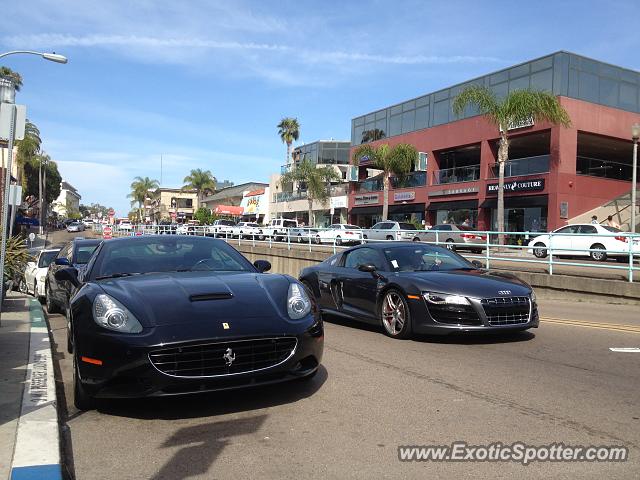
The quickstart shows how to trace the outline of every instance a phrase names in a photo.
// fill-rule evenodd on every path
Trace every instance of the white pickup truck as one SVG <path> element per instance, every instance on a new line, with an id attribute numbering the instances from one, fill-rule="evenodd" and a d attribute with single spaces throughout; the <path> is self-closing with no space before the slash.
<path id="1" fill-rule="evenodd" d="M 270 238 L 276 241 L 283 241 L 287 239 L 289 234 L 289 229 L 298 227 L 298 222 L 295 220 L 279 218 L 280 219 L 272 219 L 269 224 L 262 229 L 264 238 Z"/>

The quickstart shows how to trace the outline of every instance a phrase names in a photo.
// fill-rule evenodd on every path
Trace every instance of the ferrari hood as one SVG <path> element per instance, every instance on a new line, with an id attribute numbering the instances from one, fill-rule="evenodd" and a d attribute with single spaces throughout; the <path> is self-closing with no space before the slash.
<path id="1" fill-rule="evenodd" d="M 252 319 L 265 319 L 265 323 L 277 324 L 287 319 L 286 300 L 290 280 L 284 275 L 248 273 L 178 272 L 146 274 L 100 281 L 98 285 L 108 294 L 122 303 L 146 326 L 184 325 L 205 322 L 221 325 L 227 323 L 248 322 Z"/>
<path id="2" fill-rule="evenodd" d="M 453 270 L 451 271 L 416 272 L 401 274 L 411 276 L 417 287 L 423 291 L 429 291 L 456 294 L 476 298 L 489 298 L 507 296 L 525 296 L 531 294 L 531 286 L 514 276 L 493 274 L 480 270 L 475 271 Z"/>

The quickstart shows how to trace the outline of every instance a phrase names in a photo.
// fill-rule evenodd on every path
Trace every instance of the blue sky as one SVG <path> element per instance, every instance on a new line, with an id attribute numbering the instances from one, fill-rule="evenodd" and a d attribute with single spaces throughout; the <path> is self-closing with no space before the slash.
<path id="1" fill-rule="evenodd" d="M 487 1 L 353 1 L 170 1 L 24 0 L 4 3 L 0 50 L 38 49 L 65 54 L 70 60 L 67 66 L 44 62 L 35 57 L 9 57 L 2 63 L 22 73 L 25 82 L 17 101 L 28 106 L 28 117 L 40 127 L 46 151 L 58 162 L 63 177 L 79 188 L 83 203 L 101 202 L 125 215 L 130 206 L 126 196 L 130 182 L 136 174 L 160 179 L 160 155 L 164 158 L 163 186 L 177 187 L 192 168 L 210 169 L 218 179 L 239 183 L 252 180 L 264 181 L 284 163 L 285 149 L 276 134 L 276 125 L 282 116 L 296 116 L 301 124 L 301 140 L 307 142 L 326 138 L 349 139 L 351 118 L 455 83 L 558 50 L 567 50 L 630 68 L 640 69 L 637 2 L 561 1 L 539 2 Z"/>

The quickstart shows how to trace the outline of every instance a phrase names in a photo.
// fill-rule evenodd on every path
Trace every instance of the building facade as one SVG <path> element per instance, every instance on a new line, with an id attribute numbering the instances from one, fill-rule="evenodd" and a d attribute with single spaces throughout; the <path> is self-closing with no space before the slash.
<path id="1" fill-rule="evenodd" d="M 149 220 L 155 223 L 171 221 L 181 223 L 193 219 L 194 212 L 199 208 L 198 197 L 196 190 L 185 190 L 177 188 L 157 188 L 154 193 L 153 198 L 145 209 L 148 213 Z"/>
<path id="2" fill-rule="evenodd" d="M 315 226 L 327 226 L 333 223 L 346 223 L 348 216 L 348 186 L 346 181 L 349 164 L 349 153 L 351 145 L 350 141 L 320 140 L 311 143 L 302 145 L 293 149 L 290 163 L 281 167 L 281 173 L 272 175 L 270 179 L 270 190 L 272 194 L 270 210 L 272 218 L 287 218 L 296 219 L 306 225 L 310 224 L 308 211 L 309 207 L 305 186 L 296 184 L 282 185 L 280 179 L 282 174 L 295 168 L 305 159 L 320 167 L 328 166 L 336 170 L 341 180 L 330 187 L 330 197 L 326 203 L 313 201 L 312 208 L 315 219 Z"/>
<path id="3" fill-rule="evenodd" d="M 473 84 L 485 86 L 501 97 L 516 89 L 537 89 L 553 92 L 572 118 L 570 128 L 533 122 L 510 127 L 509 161 L 505 166 L 505 230 L 510 231 L 550 231 L 631 191 L 632 159 L 631 125 L 640 122 L 640 73 L 565 52 L 553 54 L 352 119 L 352 150 L 362 143 L 387 144 L 411 143 L 426 157 L 426 170 L 413 172 L 404 179 L 392 179 L 392 188 L 389 194 L 389 217 L 398 220 L 416 220 L 427 224 L 467 222 L 482 231 L 497 228 L 497 154 L 499 130 L 471 107 L 458 119 L 452 112 L 452 102 L 463 88 Z M 368 227 L 382 217 L 382 184 L 378 174 L 363 162 L 358 171 L 359 182 L 351 182 L 349 198 L 350 221 Z"/>
<path id="4" fill-rule="evenodd" d="M 247 182 L 242 184 L 236 185 L 219 190 L 203 199 L 202 205 L 208 208 L 213 212 L 223 216 L 227 216 L 237 218 L 241 218 L 244 210 L 240 208 L 245 194 L 254 191 L 263 190 L 269 186 L 267 183 L 257 182 Z"/>
<path id="5" fill-rule="evenodd" d="M 81 196 L 78 192 L 76 188 L 69 183 L 63 180 L 61 183 L 60 192 L 59 196 L 53 204 L 52 209 L 59 217 L 68 217 L 72 214 L 78 214 Z"/>

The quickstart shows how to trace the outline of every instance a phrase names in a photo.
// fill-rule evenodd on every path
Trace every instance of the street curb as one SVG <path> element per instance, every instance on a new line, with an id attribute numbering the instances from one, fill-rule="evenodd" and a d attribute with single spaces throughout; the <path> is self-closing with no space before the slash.
<path id="1" fill-rule="evenodd" d="M 60 442 L 56 394 L 50 339 L 47 325 L 42 307 L 36 299 L 28 298 L 31 325 L 28 363 L 21 408 L 11 469 L 10 480 L 62 480 L 62 473 L 60 458 Z"/>

